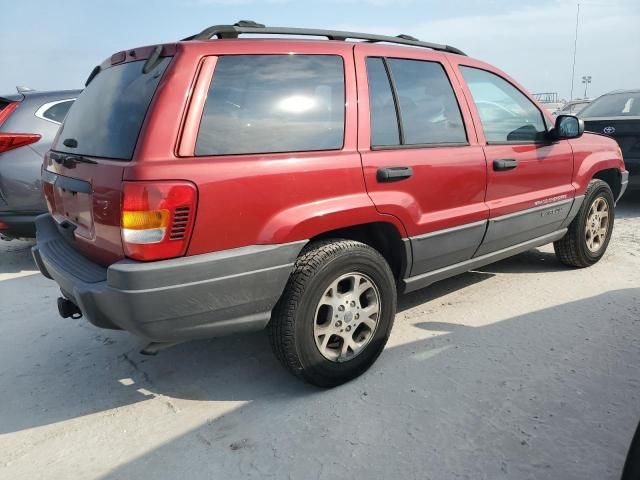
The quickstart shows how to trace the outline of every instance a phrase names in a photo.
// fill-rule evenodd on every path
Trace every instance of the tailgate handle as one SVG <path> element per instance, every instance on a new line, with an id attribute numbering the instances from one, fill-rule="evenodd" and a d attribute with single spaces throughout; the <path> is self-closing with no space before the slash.
<path id="1" fill-rule="evenodd" d="M 515 159 L 501 159 L 493 161 L 493 167 L 495 171 L 503 171 L 515 169 L 518 165 L 518 161 Z"/>
<path id="2" fill-rule="evenodd" d="M 402 167 L 394 167 L 382 168 L 378 169 L 377 174 L 377 180 L 380 182 L 391 182 L 406 179 L 411 177 L 413 173 L 412 168 L 404 166 Z"/>
<path id="3" fill-rule="evenodd" d="M 57 187 L 73 192 L 80 193 L 91 194 L 92 190 L 91 184 L 86 181 L 64 176 L 62 176 L 48 170 L 43 170 L 41 176 L 42 181 L 56 186 Z"/>

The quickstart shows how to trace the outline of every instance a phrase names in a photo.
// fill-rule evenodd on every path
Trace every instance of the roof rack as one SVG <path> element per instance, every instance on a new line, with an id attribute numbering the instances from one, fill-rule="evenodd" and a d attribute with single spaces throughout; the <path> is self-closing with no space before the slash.
<path id="1" fill-rule="evenodd" d="M 231 25 L 217 25 L 209 27 L 197 34 L 183 39 L 183 41 L 196 40 L 208 40 L 215 36 L 219 39 L 237 38 L 242 34 L 260 34 L 314 36 L 325 37 L 330 40 L 340 40 L 345 41 L 349 39 L 364 40 L 370 42 L 382 42 L 413 46 L 420 47 L 462 55 L 467 55 L 460 50 L 452 46 L 420 41 L 416 38 L 409 35 L 402 34 L 395 37 L 389 36 L 352 32 L 317 29 L 278 27 L 270 27 L 251 21 L 243 20 Z"/>

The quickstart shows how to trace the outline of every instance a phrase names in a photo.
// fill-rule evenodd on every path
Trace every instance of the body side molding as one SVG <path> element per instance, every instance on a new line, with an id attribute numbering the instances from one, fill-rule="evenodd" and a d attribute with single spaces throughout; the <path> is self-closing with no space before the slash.
<path id="1" fill-rule="evenodd" d="M 401 286 L 403 293 L 406 293 L 420 289 L 438 281 L 490 264 L 536 247 L 544 245 L 555 241 L 563 237 L 567 231 L 566 227 L 552 233 L 481 256 L 477 257 L 423 274 L 404 279 Z"/>

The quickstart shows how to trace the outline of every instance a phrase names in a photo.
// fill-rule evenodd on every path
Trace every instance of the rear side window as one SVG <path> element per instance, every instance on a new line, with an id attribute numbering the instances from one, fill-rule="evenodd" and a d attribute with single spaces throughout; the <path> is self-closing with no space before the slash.
<path id="1" fill-rule="evenodd" d="M 67 100 L 65 101 L 57 102 L 50 107 L 45 109 L 41 114 L 43 118 L 50 120 L 57 123 L 62 123 L 70 108 L 74 101 L 75 100 Z"/>
<path id="2" fill-rule="evenodd" d="M 490 72 L 472 67 L 461 66 L 461 71 L 471 93 L 479 115 L 487 143 L 502 143 L 509 142 L 522 143 L 542 141 L 546 134 L 546 125 L 543 115 L 533 102 L 510 83 L 498 76 Z"/>
<path id="3" fill-rule="evenodd" d="M 159 82 L 170 61 L 169 56 L 161 60 L 149 73 L 143 73 L 144 60 L 125 63 L 105 69 L 94 78 L 76 100 L 70 109 L 64 122 L 54 150 L 91 156 L 128 160 L 132 158 L 139 133 L 147 111 Z M 77 147 L 71 148 L 64 145 L 65 139 L 74 139 L 77 143 Z"/>
<path id="4" fill-rule="evenodd" d="M 219 57 L 208 93 L 198 134 L 195 151 L 196 155 L 216 155 L 334 150 L 341 149 L 343 144 L 345 105 L 344 69 L 342 57 L 329 55 L 230 55 Z"/>
<path id="5" fill-rule="evenodd" d="M 403 145 L 467 144 L 467 138 L 460 110 L 452 87 L 443 66 L 436 62 L 427 61 L 370 57 L 367 61 L 371 123 L 371 145 L 376 147 Z"/>
<path id="6" fill-rule="evenodd" d="M 377 146 L 387 146 L 400 144 L 399 130 L 398 125 L 397 114 L 392 91 L 387 72 L 384 64 L 381 58 L 371 57 L 367 59 L 367 68 L 369 93 L 371 135 L 371 144 Z"/>

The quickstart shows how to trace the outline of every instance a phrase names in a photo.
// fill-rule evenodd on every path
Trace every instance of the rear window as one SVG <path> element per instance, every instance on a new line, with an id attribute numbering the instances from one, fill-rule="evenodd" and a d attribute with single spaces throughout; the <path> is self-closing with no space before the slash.
<path id="1" fill-rule="evenodd" d="M 611 94 L 600 97 L 594 101 L 581 112 L 581 117 L 617 117 L 640 116 L 640 92 L 623 93 Z"/>
<path id="2" fill-rule="evenodd" d="M 68 112 L 54 150 L 91 156 L 127 160 L 131 159 L 144 118 L 161 77 L 166 69 L 171 58 L 167 57 L 162 59 L 157 66 L 148 73 L 143 73 L 144 60 L 121 64 L 105 69 L 96 76 L 79 96 Z M 77 147 L 71 148 L 64 145 L 65 139 L 74 139 L 77 143 Z"/>
<path id="3" fill-rule="evenodd" d="M 330 150 L 341 149 L 343 144 L 345 107 L 344 68 L 341 57 L 329 55 L 232 55 L 219 57 L 205 104 L 197 139 L 195 152 L 197 156 Z"/>

